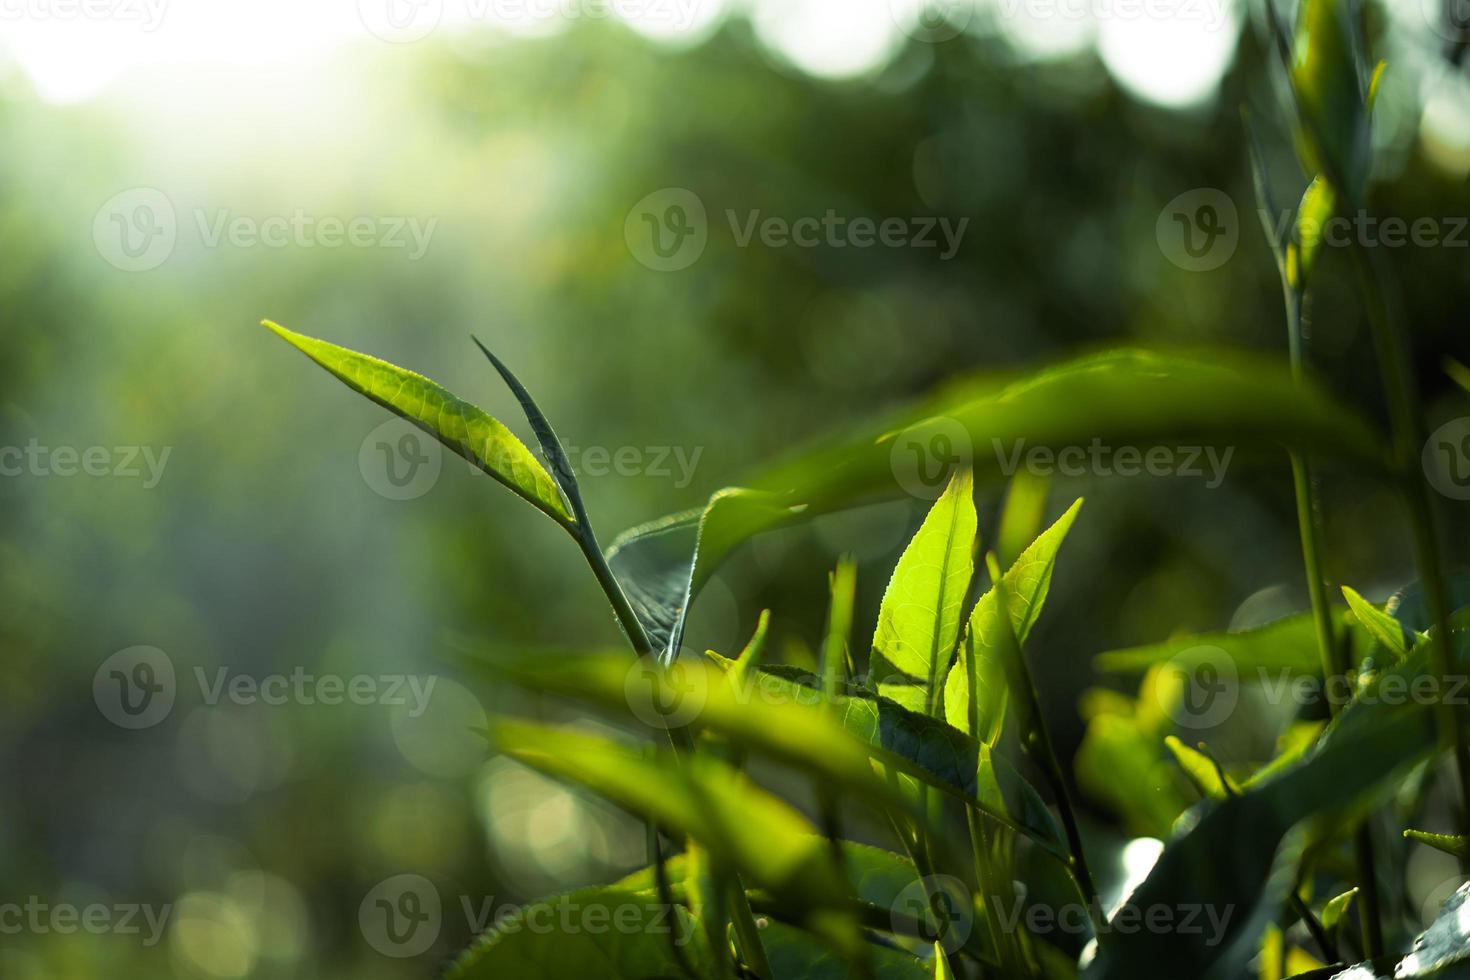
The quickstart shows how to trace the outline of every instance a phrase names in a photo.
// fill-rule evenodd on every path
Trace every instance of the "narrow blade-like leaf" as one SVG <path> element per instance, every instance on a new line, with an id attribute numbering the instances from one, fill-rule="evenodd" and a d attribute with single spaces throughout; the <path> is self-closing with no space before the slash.
<path id="1" fill-rule="evenodd" d="M 566 528 L 575 527 L 575 520 L 552 477 L 525 445 L 504 424 L 425 377 L 377 358 L 291 331 L 267 320 L 264 325 L 341 380 L 347 386 L 421 428 Z"/>
<path id="2" fill-rule="evenodd" d="M 990 744 L 998 737 L 1003 722 L 1006 693 L 1004 665 L 997 658 L 1000 619 L 994 587 L 981 598 L 970 617 L 961 650 L 944 683 L 945 719 L 963 732 L 969 732 L 972 712 L 978 721 L 979 730 L 970 734 Z M 1026 549 L 1004 575 L 1011 626 L 1018 643 L 1025 642 L 1045 603 L 1059 551 L 1083 503 L 1079 499 Z M 972 710 L 972 675 L 976 680 L 975 703 Z"/>

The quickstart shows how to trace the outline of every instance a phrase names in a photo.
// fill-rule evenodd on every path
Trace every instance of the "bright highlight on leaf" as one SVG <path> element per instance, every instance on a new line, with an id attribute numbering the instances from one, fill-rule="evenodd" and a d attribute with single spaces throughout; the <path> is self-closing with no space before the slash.
<path id="1" fill-rule="evenodd" d="M 873 640 L 870 672 L 877 680 L 878 692 L 913 710 L 936 714 L 942 679 L 953 657 L 974 565 L 977 519 L 973 498 L 973 481 L 968 471 L 957 472 L 901 556 L 884 595 Z"/>

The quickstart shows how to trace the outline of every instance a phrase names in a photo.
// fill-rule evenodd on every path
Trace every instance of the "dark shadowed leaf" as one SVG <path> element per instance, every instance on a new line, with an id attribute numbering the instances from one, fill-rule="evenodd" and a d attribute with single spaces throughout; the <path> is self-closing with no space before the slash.
<path id="1" fill-rule="evenodd" d="M 850 966 L 803 932 L 774 921 L 760 932 L 774 976 L 794 980 L 849 980 L 856 975 Z M 883 980 L 932 980 L 932 966 L 910 954 L 885 947 L 871 946 L 870 951 L 875 975 Z"/>
<path id="2" fill-rule="evenodd" d="M 1129 902 L 1136 908 L 1198 906 L 1231 916 L 1222 941 L 1213 945 L 1181 931 L 1147 934 L 1117 932 L 1103 946 L 1085 974 L 1090 978 L 1129 978 L 1145 975 L 1187 976 L 1234 975 L 1253 954 L 1260 934 L 1290 883 L 1289 867 L 1276 862 L 1276 851 L 1289 831 L 1304 819 L 1351 805 L 1386 783 L 1389 777 L 1433 752 L 1437 744 L 1429 706 L 1401 698 L 1371 697 L 1351 702 L 1301 758 L 1206 811 L 1194 828 L 1168 846 L 1156 867 Z M 1391 677 L 1405 685 L 1427 669 L 1422 652 L 1376 677 L 1370 694 Z"/>
<path id="3" fill-rule="evenodd" d="M 697 976 L 711 976 L 710 955 L 696 922 L 683 908 L 662 906 L 655 897 L 617 888 L 591 888 L 530 904 L 494 927 L 467 949 L 445 973 L 445 980 L 564 980 L 571 977 L 604 977 L 613 980 L 687 980 L 686 970 L 693 969 Z"/>

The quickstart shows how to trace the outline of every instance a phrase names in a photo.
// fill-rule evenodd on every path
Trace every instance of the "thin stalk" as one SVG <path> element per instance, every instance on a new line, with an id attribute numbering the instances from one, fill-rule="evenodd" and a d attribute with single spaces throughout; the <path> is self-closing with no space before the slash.
<path id="1" fill-rule="evenodd" d="M 1423 584 L 1435 635 L 1429 648 L 1434 668 L 1446 684 L 1452 673 L 1449 593 L 1444 574 L 1430 490 L 1417 458 L 1426 434 L 1418 411 L 1418 395 L 1391 276 L 1381 255 L 1365 246 L 1350 248 L 1355 272 L 1368 307 L 1391 424 L 1395 469 L 1408 505 L 1420 578 Z M 1470 753 L 1467 749 L 1463 717 L 1441 698 L 1436 705 L 1436 717 L 1441 743 L 1452 750 L 1459 787 L 1461 833 L 1470 819 Z M 1349 201 L 1357 213 L 1367 213 L 1357 201 Z"/>
<path id="2" fill-rule="evenodd" d="M 1322 554 L 1319 503 L 1309 461 L 1304 452 L 1292 451 L 1290 455 L 1302 552 L 1317 642 L 1324 672 L 1324 683 L 1330 684 L 1335 677 L 1347 678 L 1349 667 L 1342 647 L 1335 639 Z M 1381 955 L 1384 950 L 1370 827 L 1366 819 L 1354 832 L 1355 864 L 1362 900 L 1359 904 L 1359 914 L 1367 959 Z M 1291 366 L 1294 377 L 1301 382 L 1305 373 L 1305 342 L 1306 298 L 1304 290 L 1293 287 L 1283 275 Z M 1335 700 L 1329 697 L 1329 711 L 1334 717 L 1341 708 Z"/>
<path id="3" fill-rule="evenodd" d="M 731 917 L 738 949 L 745 967 L 764 980 L 773 980 L 774 974 L 767 959 L 757 925 L 748 899 L 737 878 L 732 878 L 729 888 Z"/>
<path id="4" fill-rule="evenodd" d="M 568 530 L 579 546 L 598 583 L 611 605 L 621 627 L 639 657 L 653 653 L 652 642 L 633 609 L 620 583 L 613 573 L 602 552 L 579 495 L 572 498 L 572 503 L 577 521 L 576 527 Z"/>

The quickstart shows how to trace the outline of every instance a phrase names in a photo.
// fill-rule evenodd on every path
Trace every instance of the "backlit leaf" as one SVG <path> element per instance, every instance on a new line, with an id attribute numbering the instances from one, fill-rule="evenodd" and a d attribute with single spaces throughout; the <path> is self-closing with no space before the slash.
<path id="1" fill-rule="evenodd" d="M 936 713 L 940 685 L 956 646 L 973 569 L 977 527 L 972 480 L 967 469 L 956 473 L 899 559 L 882 600 L 872 644 L 871 672 L 879 693 L 915 710 Z"/>
<path id="2" fill-rule="evenodd" d="M 379 359 L 300 334 L 268 321 L 263 324 L 338 378 L 349 387 L 423 429 L 438 440 L 565 527 L 572 528 L 576 523 L 554 479 L 524 444 L 499 421 L 425 377 Z"/>

